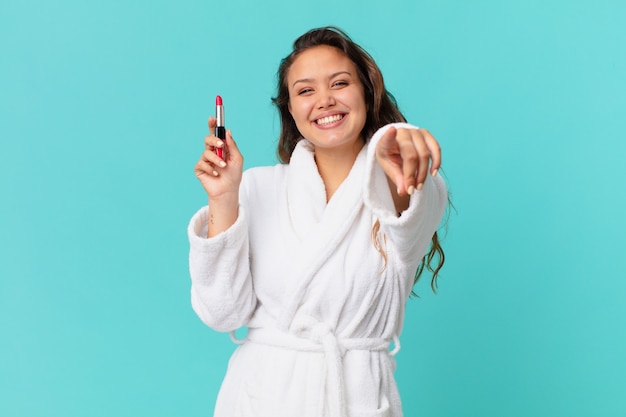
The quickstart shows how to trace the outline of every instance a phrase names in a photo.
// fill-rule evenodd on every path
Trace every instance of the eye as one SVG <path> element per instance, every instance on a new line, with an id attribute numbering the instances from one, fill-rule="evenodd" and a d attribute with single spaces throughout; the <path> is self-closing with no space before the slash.
<path id="1" fill-rule="evenodd" d="M 348 85 L 350 84 L 346 81 L 337 81 L 332 84 L 333 87 L 337 87 L 340 88 Z"/>
<path id="2" fill-rule="evenodd" d="M 300 95 L 304 95 L 309 93 L 313 91 L 313 89 L 306 87 L 308 88 L 303 88 L 299 90 L 297 94 Z"/>

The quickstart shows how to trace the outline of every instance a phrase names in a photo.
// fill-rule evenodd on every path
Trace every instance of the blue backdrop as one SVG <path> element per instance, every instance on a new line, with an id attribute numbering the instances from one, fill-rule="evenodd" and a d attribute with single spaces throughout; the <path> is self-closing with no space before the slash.
<path id="1" fill-rule="evenodd" d="M 397 371 L 406 416 L 626 416 L 626 191 L 626 2 L 621 0 L 329 1 L 299 4 L 293 1 L 106 0 L 0 1 L 0 394 L 0 416 L 209 416 L 233 345 L 228 337 L 204 326 L 190 309 L 186 230 L 188 220 L 206 198 L 193 173 L 217 93 L 224 97 L 227 121 L 246 158 L 246 167 L 273 163 L 279 120 L 271 104 L 277 66 L 297 36 L 311 28 L 329 24 L 340 26 L 375 57 L 409 121 L 429 128 L 442 143 L 445 170 L 457 212 L 451 215 L 445 246 L 447 258 L 438 296 L 430 294 L 426 278 L 416 287 L 422 298 L 410 300 Z"/>

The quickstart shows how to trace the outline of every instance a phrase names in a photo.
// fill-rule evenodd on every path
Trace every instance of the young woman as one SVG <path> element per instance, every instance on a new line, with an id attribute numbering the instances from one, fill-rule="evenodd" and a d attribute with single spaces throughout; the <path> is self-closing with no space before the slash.
<path id="1" fill-rule="evenodd" d="M 232 331 L 246 325 L 249 333 L 232 356 L 216 403 L 215 416 L 319 417 L 402 416 L 401 403 L 393 375 L 406 304 L 416 277 L 441 249 L 435 235 L 447 203 L 447 189 L 437 171 L 440 166 L 439 144 L 427 131 L 408 125 L 384 86 L 382 74 L 372 58 L 339 29 L 330 27 L 309 31 L 295 41 L 293 52 L 280 63 L 276 102 L 282 122 L 278 152 L 283 164 L 249 169 L 242 174 L 243 159 L 229 131 L 224 142 L 214 136 L 215 118 L 209 118 L 210 135 L 204 139 L 206 149 L 194 170 L 209 198 L 209 205 L 194 215 L 189 226 L 192 307 L 206 324 L 219 331 Z M 224 162 L 214 153 L 216 147 L 227 151 Z M 437 272 L 440 264 L 426 266 Z"/>

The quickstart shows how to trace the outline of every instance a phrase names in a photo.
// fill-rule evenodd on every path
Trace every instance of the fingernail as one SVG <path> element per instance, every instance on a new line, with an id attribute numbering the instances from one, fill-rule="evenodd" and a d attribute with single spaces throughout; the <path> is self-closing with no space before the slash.
<path id="1" fill-rule="evenodd" d="M 218 172 L 216 171 L 214 171 L 212 172 L 215 177 L 219 176 L 218 175 Z"/>
<path id="2" fill-rule="evenodd" d="M 417 186 L 417 190 L 422 190 L 423 184 L 424 183 L 419 183 Z"/>
<path id="3" fill-rule="evenodd" d="M 222 160 L 222 161 L 219 162 L 220 167 L 222 167 L 222 168 L 226 166 L 226 162 Z"/>
<path id="4" fill-rule="evenodd" d="M 222 147 L 224 143 L 222 141 L 218 141 L 216 144 L 217 147 Z"/>
<path id="5" fill-rule="evenodd" d="M 407 192 L 408 195 L 412 195 L 414 193 L 415 189 L 412 185 L 408 187 Z M 419 188 L 419 185 L 418 186 Z"/>
<path id="6" fill-rule="evenodd" d="M 397 194 L 400 195 L 400 189 L 398 186 L 397 190 Z"/>
<path id="7" fill-rule="evenodd" d="M 438 169 L 436 169 L 432 172 L 431 176 L 432 175 L 433 177 L 437 175 L 438 171 Z"/>

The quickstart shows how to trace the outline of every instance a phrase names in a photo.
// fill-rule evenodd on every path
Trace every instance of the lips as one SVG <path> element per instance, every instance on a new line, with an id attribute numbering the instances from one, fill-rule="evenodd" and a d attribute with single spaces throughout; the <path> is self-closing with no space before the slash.
<path id="1" fill-rule="evenodd" d="M 336 114 L 334 115 L 328 116 L 320 118 L 315 121 L 316 124 L 320 126 L 325 126 L 339 121 L 343 119 L 345 115 L 343 114 Z"/>

